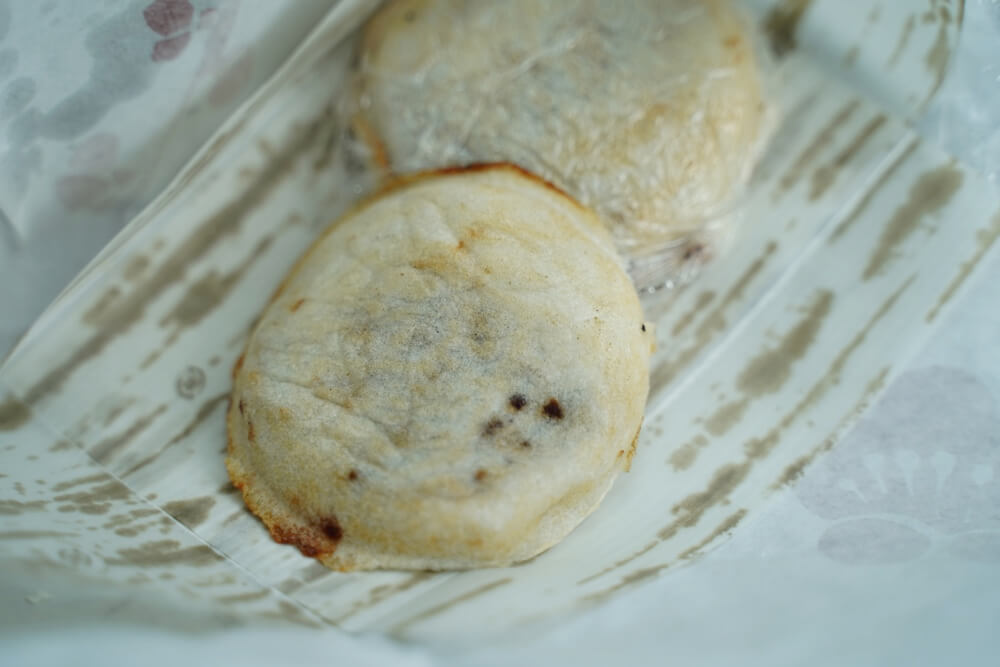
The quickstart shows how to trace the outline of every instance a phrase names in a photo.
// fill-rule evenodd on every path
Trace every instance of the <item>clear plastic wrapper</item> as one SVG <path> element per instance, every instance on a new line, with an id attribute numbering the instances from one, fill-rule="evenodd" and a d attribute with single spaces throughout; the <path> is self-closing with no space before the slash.
<path id="1" fill-rule="evenodd" d="M 746 183 L 775 125 L 778 108 L 767 86 L 769 59 L 754 28 L 739 5 L 723 0 L 702 3 L 685 0 L 632 2 L 624 6 L 600 2 L 540 2 L 529 0 L 513 3 L 389 2 L 363 31 L 354 104 L 350 108 L 356 133 L 376 168 L 390 174 L 485 162 L 512 162 L 555 184 L 603 216 L 625 258 L 632 260 L 633 276 L 641 289 L 688 281 L 706 261 L 721 254 L 740 215 Z"/>
<path id="2" fill-rule="evenodd" d="M 782 121 L 747 190 L 739 235 L 723 261 L 711 262 L 688 288 L 646 296 L 646 315 L 657 322 L 658 348 L 652 362 L 652 392 L 633 468 L 610 492 L 602 506 L 562 543 L 521 567 L 454 573 L 334 573 L 272 540 L 229 485 L 223 465 L 225 404 L 231 389 L 230 370 L 274 286 L 332 218 L 371 185 L 354 180 L 357 165 L 335 158 L 344 130 L 335 110 L 349 82 L 355 45 L 346 40 L 373 10 L 373 3 L 341 2 L 283 68 L 234 115 L 166 190 L 119 235 L 48 309 L 0 369 L 0 510 L 4 519 L 3 568 L 10 591 L 24 589 L 25 606 L 5 605 L 6 624 L 45 625 L 47 605 L 92 599 L 99 589 L 101 606 L 90 615 L 106 623 L 147 622 L 182 631 L 245 624 L 329 626 L 441 643 L 505 641 L 548 629 L 629 589 L 647 589 L 662 573 L 697 570 L 699 555 L 735 531 L 753 531 L 752 518 L 810 469 L 905 366 L 1000 237 L 996 196 L 981 177 L 918 136 L 907 124 L 906 99 L 926 100 L 941 82 L 925 56 L 955 47 L 956 3 L 938 3 L 928 21 L 926 7 L 883 2 L 867 14 L 844 13 L 842 3 L 814 1 L 805 13 L 785 13 L 780 34 L 799 36 L 777 65 Z M 717 580 L 689 589 L 689 598 L 719 606 Z M 834 58 L 805 38 L 819 32 L 842 45 Z M 850 448 L 837 465 L 863 470 L 869 462 Z M 928 583 L 896 568 L 898 585 L 910 591 Z M 826 599 L 839 591 L 817 586 L 796 594 Z M 784 633 L 797 621 L 817 625 L 791 605 Z M 758 21 L 771 14 L 774 3 L 758 2 Z M 877 78 L 877 95 L 860 84 Z M 759 616 L 752 602 L 744 613 Z"/>

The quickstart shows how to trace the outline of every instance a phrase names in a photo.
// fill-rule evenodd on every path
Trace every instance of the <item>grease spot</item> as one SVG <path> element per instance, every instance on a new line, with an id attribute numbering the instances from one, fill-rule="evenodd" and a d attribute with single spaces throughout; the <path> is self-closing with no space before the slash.
<path id="1" fill-rule="evenodd" d="M 96 474 L 70 480 L 56 484 L 51 488 L 55 492 L 61 492 L 77 486 L 111 481 L 113 478 L 108 473 L 98 473 Z"/>
<path id="2" fill-rule="evenodd" d="M 781 0 L 770 11 L 764 20 L 763 27 L 768 37 L 772 52 L 779 58 L 797 47 L 796 34 L 799 23 L 812 0 Z"/>
<path id="3" fill-rule="evenodd" d="M 139 418 L 130 426 L 118 435 L 109 437 L 99 442 L 90 448 L 89 452 L 98 463 L 106 463 L 119 451 L 125 447 L 136 437 L 151 425 L 167 409 L 167 405 L 160 405 L 153 411 Z"/>
<path id="4" fill-rule="evenodd" d="M 895 47 L 886 64 L 891 68 L 895 66 L 898 62 L 900 57 L 906 48 L 916 23 L 915 16 L 911 14 L 905 22 L 901 31 L 899 38 Z"/>
<path id="5" fill-rule="evenodd" d="M 898 249 L 919 227 L 923 219 L 945 207 L 962 185 L 964 177 L 962 172 L 954 166 L 946 165 L 923 174 L 911 187 L 907 200 L 894 213 L 883 229 L 877 246 L 871 256 L 862 276 L 863 280 L 867 281 L 879 274 L 884 266 L 897 255 Z"/>
<path id="6" fill-rule="evenodd" d="M 671 331 L 672 335 L 677 336 L 686 329 L 705 308 L 709 305 L 716 295 L 714 291 L 709 290 L 699 293 L 691 309 L 683 314 L 675 324 Z"/>
<path id="7" fill-rule="evenodd" d="M 30 420 L 32 414 L 30 408 L 12 395 L 8 395 L 6 399 L 0 403 L 0 431 L 9 431 L 17 429 Z"/>
<path id="8" fill-rule="evenodd" d="M 168 502 L 163 507 L 164 510 L 178 521 L 187 527 L 193 529 L 205 521 L 215 503 L 215 499 L 209 496 L 204 496 L 198 498 Z"/>
<path id="9" fill-rule="evenodd" d="M 185 294 L 169 313 L 162 318 L 159 324 L 164 327 L 173 325 L 179 331 L 198 323 L 221 303 L 233 288 L 242 278 L 250 267 L 271 245 L 273 237 L 269 236 L 260 240 L 250 255 L 234 270 L 222 275 L 213 270 L 190 286 Z"/>
<path id="10" fill-rule="evenodd" d="M 833 183 L 838 173 L 864 146 L 886 122 L 886 116 L 879 114 L 867 123 L 844 149 L 828 164 L 819 168 L 813 173 L 809 197 L 810 201 L 815 201 L 823 195 Z"/>
<path id="11" fill-rule="evenodd" d="M 798 181 L 806 169 L 827 146 L 831 144 L 841 126 L 846 123 L 859 107 L 861 102 L 857 99 L 853 99 L 838 110 L 830 120 L 813 138 L 810 142 L 796 158 L 780 180 L 779 185 L 782 190 L 787 190 Z"/>
<path id="12" fill-rule="evenodd" d="M 745 459 L 740 463 L 729 463 L 717 469 L 705 490 L 690 495 L 671 509 L 676 518 L 657 533 L 658 540 L 647 543 L 644 547 L 627 557 L 580 581 L 581 584 L 596 579 L 629 563 L 655 548 L 659 542 L 673 538 L 681 529 L 696 525 L 709 508 L 728 501 L 729 495 L 746 477 L 757 460 L 767 456 L 780 441 L 781 434 L 839 382 L 844 368 L 853 354 L 864 341 L 871 329 L 893 308 L 900 297 L 913 283 L 915 276 L 911 276 L 891 295 L 880 306 L 866 323 L 841 350 L 826 370 L 790 411 L 765 435 L 744 442 Z"/>
<path id="13" fill-rule="evenodd" d="M 100 485 L 94 486 L 88 490 L 54 496 L 53 500 L 66 504 L 57 508 L 62 512 L 78 512 L 91 515 L 104 514 L 108 512 L 113 502 L 128 499 L 131 494 L 128 488 L 124 484 L 112 479 Z"/>
<path id="14" fill-rule="evenodd" d="M 829 243 L 835 243 L 861 218 L 874 198 L 878 194 L 885 183 L 894 176 L 899 168 L 916 149 L 920 143 L 916 141 L 910 141 L 909 145 L 902 151 L 868 189 L 848 217 L 839 223 L 829 238 Z"/>
<path id="15" fill-rule="evenodd" d="M 829 313 L 834 299 L 833 293 L 827 290 L 821 290 L 807 309 L 803 318 L 781 340 L 778 345 L 759 354 L 744 368 L 737 380 L 737 387 L 743 392 L 752 396 L 771 394 L 779 390 L 790 376 L 792 364 L 802 358 L 812 344 L 823 321 Z"/>
<path id="16" fill-rule="evenodd" d="M 220 557 L 207 546 L 203 545 L 181 548 L 180 542 L 173 540 L 160 540 L 141 545 L 140 547 L 121 549 L 117 551 L 119 557 L 105 559 L 105 563 L 112 566 L 157 567 L 182 565 L 203 566 L 219 561 Z"/>
<path id="17" fill-rule="evenodd" d="M 285 150 L 273 157 L 254 183 L 248 186 L 244 193 L 207 219 L 168 255 L 153 273 L 113 307 L 113 312 L 107 314 L 108 325 L 95 333 L 64 360 L 54 365 L 24 396 L 24 403 L 30 406 L 59 389 L 78 367 L 99 354 L 116 338 L 144 317 L 147 306 L 172 285 L 184 279 L 189 268 L 222 240 L 235 234 L 242 226 L 246 213 L 268 198 L 276 186 L 289 172 L 301 153 L 312 146 L 312 139 L 331 120 L 324 117 L 306 127 L 286 145 Z"/>
<path id="18" fill-rule="evenodd" d="M 707 313 L 695 332 L 696 339 L 692 345 L 682 350 L 672 359 L 654 368 L 651 373 L 650 382 L 650 390 L 651 394 L 671 381 L 681 369 L 688 365 L 717 335 L 725 330 L 726 324 L 725 312 L 733 304 L 742 299 L 745 289 L 762 270 L 779 246 L 773 241 L 769 241 L 762 254 L 745 270 L 715 307 Z"/>
<path id="19" fill-rule="evenodd" d="M 925 64 L 928 70 L 934 77 L 935 82 L 927 99 L 930 99 L 939 87 L 947 72 L 951 51 L 949 47 L 948 32 L 948 23 L 943 21 L 938 24 L 937 36 L 934 43 L 925 56 Z"/>
<path id="20" fill-rule="evenodd" d="M 9 499 L 0 499 L 0 515 L 12 516 L 16 516 L 28 511 L 40 511 L 44 510 L 47 503 L 41 500 L 29 501 L 20 501 Z"/>
<path id="21" fill-rule="evenodd" d="M 417 623 L 439 614 L 457 605 L 487 593 L 512 581 L 511 577 L 506 577 L 488 583 L 448 600 L 423 610 L 394 626 L 390 631 L 394 634 L 400 634 L 407 628 Z"/>
<path id="22" fill-rule="evenodd" d="M 977 232 L 978 245 L 972 256 L 961 265 L 957 274 L 941 294 L 933 308 L 925 316 L 926 322 L 933 322 L 940 310 L 954 295 L 986 253 L 1000 237 L 1000 211 L 993 216 L 989 226 Z"/>
<path id="23" fill-rule="evenodd" d="M 93 304 L 84 313 L 82 317 L 83 322 L 98 328 L 101 328 L 110 323 L 105 319 L 107 314 L 111 311 L 112 307 L 121 294 L 121 290 L 116 286 L 112 286 L 103 292 Z"/>
<path id="24" fill-rule="evenodd" d="M 685 470 L 691 467 L 696 459 L 699 450 L 708 444 L 708 440 L 703 434 L 699 434 L 690 442 L 686 443 L 673 452 L 667 462 L 676 470 Z"/>
<path id="25" fill-rule="evenodd" d="M 150 261 L 148 257 L 144 255 L 134 255 L 127 263 L 123 271 L 123 277 L 128 281 L 133 282 L 141 278 L 142 275 L 149 265 Z"/>

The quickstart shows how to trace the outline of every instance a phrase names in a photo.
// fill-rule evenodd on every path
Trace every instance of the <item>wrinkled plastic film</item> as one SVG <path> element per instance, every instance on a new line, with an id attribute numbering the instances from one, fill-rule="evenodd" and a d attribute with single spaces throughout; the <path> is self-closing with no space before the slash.
<path id="1" fill-rule="evenodd" d="M 742 194 L 777 116 L 766 82 L 769 64 L 748 20 L 727 2 L 697 3 L 677 1 L 630 3 L 628 12 L 597 2 L 484 5 L 393 3 L 377 16 L 364 32 L 352 114 L 365 154 L 376 168 L 394 174 L 481 162 L 513 162 L 548 180 L 603 215 L 640 288 L 687 282 L 704 262 L 721 252 L 738 218 Z"/>

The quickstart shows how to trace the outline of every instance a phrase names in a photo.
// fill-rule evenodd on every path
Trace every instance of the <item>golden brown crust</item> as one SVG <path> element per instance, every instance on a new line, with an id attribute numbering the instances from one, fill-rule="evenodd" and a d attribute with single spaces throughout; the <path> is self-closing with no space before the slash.
<path id="1" fill-rule="evenodd" d="M 296 264 L 285 281 L 285 289 L 267 309 L 236 367 L 233 397 L 227 417 L 230 477 L 276 541 L 291 544 L 335 569 L 399 568 L 432 569 L 500 565 L 528 558 L 554 544 L 595 507 L 629 457 L 623 456 L 641 420 L 648 383 L 649 332 L 642 329 L 639 302 L 603 229 L 574 202 L 514 167 L 494 166 L 440 172 L 408 180 L 335 223 Z"/>

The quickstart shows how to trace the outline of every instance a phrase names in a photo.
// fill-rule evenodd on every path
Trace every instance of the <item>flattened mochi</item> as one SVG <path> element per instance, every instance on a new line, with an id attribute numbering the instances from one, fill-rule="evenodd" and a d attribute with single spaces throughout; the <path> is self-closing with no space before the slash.
<path id="1" fill-rule="evenodd" d="M 744 187 L 773 124 L 774 114 L 762 81 L 762 62 L 745 17 L 727 0 L 637 0 L 626 2 L 595 0 L 397 0 L 386 5 L 367 25 L 361 42 L 355 125 L 374 162 L 390 174 L 493 161 L 513 162 L 555 184 L 601 215 L 624 255 L 638 261 L 654 256 L 665 277 L 683 280 L 724 245 L 737 214 Z"/>
<path id="2" fill-rule="evenodd" d="M 628 467 L 643 416 L 653 335 L 607 231 L 593 214 L 557 189 L 513 167 L 494 166 L 418 176 L 363 204 L 336 223 L 301 257 L 260 319 L 237 366 L 228 424 L 230 477 L 274 537 L 336 569 L 447 569 L 506 565 L 532 557 L 562 539 L 597 506 L 619 472 Z"/>

